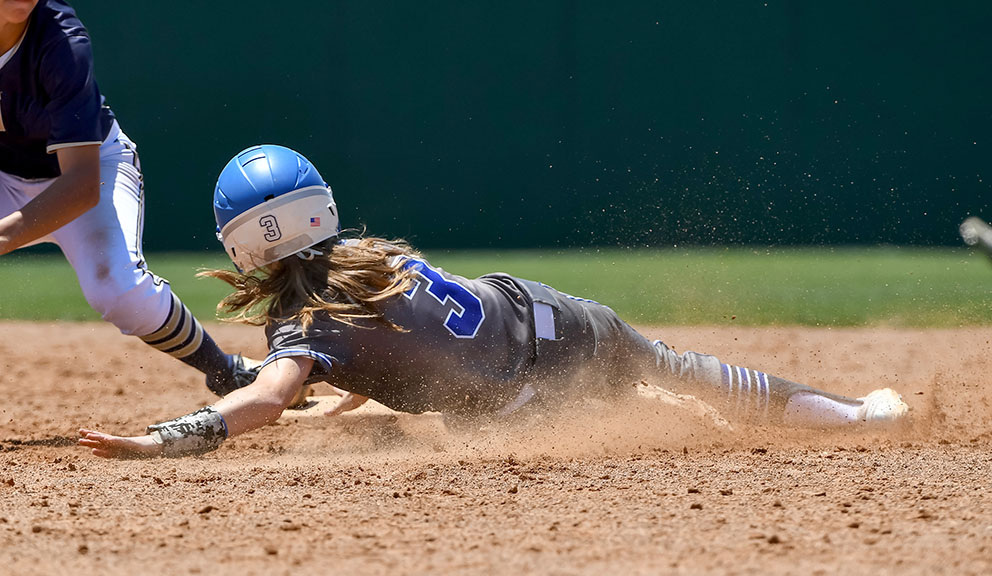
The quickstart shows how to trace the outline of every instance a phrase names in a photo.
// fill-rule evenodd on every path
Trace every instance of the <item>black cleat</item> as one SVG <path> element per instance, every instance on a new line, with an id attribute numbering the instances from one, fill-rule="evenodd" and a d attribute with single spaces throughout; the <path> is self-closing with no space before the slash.
<path id="1" fill-rule="evenodd" d="M 206 387 L 219 396 L 224 396 L 235 390 L 249 385 L 254 382 L 262 363 L 238 354 L 232 357 L 231 367 L 228 371 L 206 376 Z"/>

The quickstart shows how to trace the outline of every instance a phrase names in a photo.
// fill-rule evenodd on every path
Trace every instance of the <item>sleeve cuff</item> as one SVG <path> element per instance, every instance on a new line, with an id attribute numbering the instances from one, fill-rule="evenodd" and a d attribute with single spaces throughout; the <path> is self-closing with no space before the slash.
<path id="1" fill-rule="evenodd" d="M 263 362 L 260 368 L 263 368 L 278 359 L 289 357 L 307 357 L 321 364 L 321 365 L 327 373 L 331 372 L 334 358 L 327 354 L 305 349 L 287 349 L 274 352 L 268 355 Z"/>
<path id="2" fill-rule="evenodd" d="M 103 141 L 88 141 L 86 142 L 76 142 L 62 143 L 52 144 L 48 145 L 46 149 L 47 153 L 51 154 L 61 149 L 75 147 L 94 145 L 101 145 Z"/>

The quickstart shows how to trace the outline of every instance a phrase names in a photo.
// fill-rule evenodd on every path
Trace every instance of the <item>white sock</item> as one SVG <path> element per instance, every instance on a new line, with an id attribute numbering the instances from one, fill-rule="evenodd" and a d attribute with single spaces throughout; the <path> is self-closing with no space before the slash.
<path id="1" fill-rule="evenodd" d="M 834 400 L 812 393 L 799 392 L 791 396 L 787 402 L 783 416 L 783 422 L 788 425 L 814 427 L 839 426 L 855 422 L 860 420 L 858 413 L 861 403 L 847 403 Z"/>

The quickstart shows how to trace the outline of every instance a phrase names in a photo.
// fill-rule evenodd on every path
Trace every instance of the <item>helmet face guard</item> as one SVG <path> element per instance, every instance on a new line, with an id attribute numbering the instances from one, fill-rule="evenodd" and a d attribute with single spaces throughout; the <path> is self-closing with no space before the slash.
<path id="1" fill-rule="evenodd" d="M 214 208 L 218 229 L 217 235 L 235 266 L 244 273 L 297 253 L 340 233 L 339 219 L 331 190 L 306 158 L 290 149 L 279 146 L 264 145 L 250 148 L 238 154 L 225 167 L 218 179 L 214 194 Z"/>

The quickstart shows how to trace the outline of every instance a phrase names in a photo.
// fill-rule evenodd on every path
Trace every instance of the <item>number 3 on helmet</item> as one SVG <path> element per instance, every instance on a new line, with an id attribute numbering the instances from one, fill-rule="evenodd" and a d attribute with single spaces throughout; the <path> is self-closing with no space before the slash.
<path id="1" fill-rule="evenodd" d="M 245 273 L 301 251 L 322 241 L 337 235 L 340 231 L 339 219 L 331 190 L 311 163 L 302 155 L 285 147 L 273 145 L 262 145 L 249 148 L 236 155 L 223 169 L 216 184 L 213 201 L 218 237 L 237 268 Z"/>

